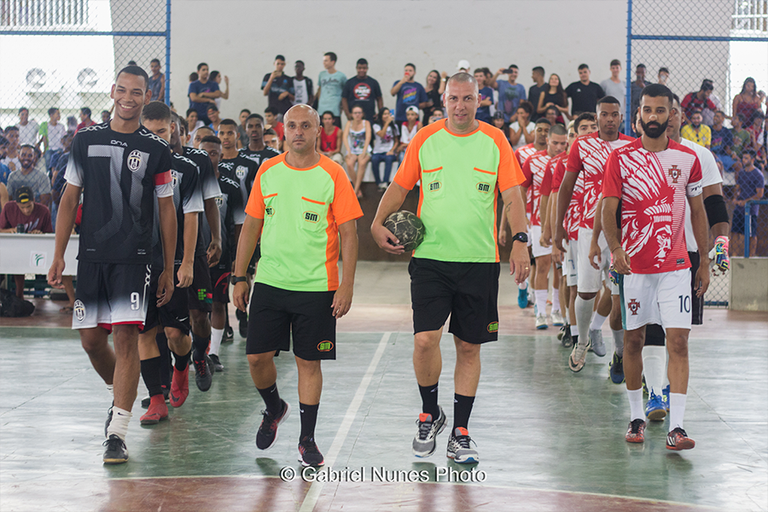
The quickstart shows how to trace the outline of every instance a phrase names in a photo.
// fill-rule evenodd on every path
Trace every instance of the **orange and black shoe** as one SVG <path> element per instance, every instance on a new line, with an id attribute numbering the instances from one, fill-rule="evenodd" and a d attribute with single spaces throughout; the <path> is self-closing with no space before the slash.
<path id="1" fill-rule="evenodd" d="M 160 421 L 168 418 L 168 408 L 162 393 L 151 397 L 147 412 L 140 417 L 140 425 L 154 425 L 159 423 Z"/>
<path id="2" fill-rule="evenodd" d="M 695 441 L 689 438 L 685 430 L 681 427 L 677 427 L 667 434 L 666 449 L 677 451 L 691 449 L 695 447 Z"/>
<path id="3" fill-rule="evenodd" d="M 646 422 L 641 419 L 635 419 L 630 422 L 627 432 L 625 436 L 625 440 L 630 443 L 644 443 L 644 432 L 646 428 Z"/>

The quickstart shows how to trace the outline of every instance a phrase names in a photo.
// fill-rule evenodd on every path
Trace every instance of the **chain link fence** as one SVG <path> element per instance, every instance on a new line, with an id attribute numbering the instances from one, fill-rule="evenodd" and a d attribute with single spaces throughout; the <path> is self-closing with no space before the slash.
<path id="1" fill-rule="evenodd" d="M 150 60 L 159 59 L 161 72 L 166 76 L 164 100 L 169 99 L 170 22 L 170 0 L 0 0 L 0 61 L 4 65 L 0 77 L 0 127 L 19 124 L 19 109 L 28 108 L 30 122 L 39 125 L 50 121 L 48 111 L 52 108 L 59 109 L 61 123 L 69 130 L 81 122 L 80 116 L 82 107 L 90 108 L 92 121 L 101 122 L 102 112 L 111 109 L 110 91 L 116 72 L 132 61 L 150 72 Z"/>
<path id="2" fill-rule="evenodd" d="M 714 153 L 723 177 L 724 196 L 733 222 L 731 237 L 731 256 L 745 256 L 744 222 L 752 222 L 751 256 L 768 256 L 768 208 L 762 206 L 752 220 L 745 216 L 744 201 L 758 194 L 760 181 L 765 179 L 766 165 L 766 144 L 765 97 L 762 91 L 768 91 L 768 0 L 684 0 L 673 2 L 662 0 L 628 0 L 627 61 L 627 93 L 626 129 L 629 134 L 631 121 L 638 106 L 641 87 L 650 83 L 664 83 L 680 97 L 687 124 L 697 125 L 694 111 L 701 110 L 700 126 L 684 128 L 683 136 L 708 146 Z M 727 306 L 730 282 L 727 275 L 714 278 L 705 298 L 708 306 Z M 743 155 L 751 150 L 757 154 L 754 163 L 757 172 L 744 171 Z M 722 111 L 724 119 L 718 119 L 717 111 Z"/>

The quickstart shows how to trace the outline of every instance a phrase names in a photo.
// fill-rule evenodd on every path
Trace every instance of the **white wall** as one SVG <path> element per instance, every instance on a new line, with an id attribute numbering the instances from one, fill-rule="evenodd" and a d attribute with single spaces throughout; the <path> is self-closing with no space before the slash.
<path id="1" fill-rule="evenodd" d="M 423 0 L 310 0 L 174 0 L 172 14 L 171 98 L 179 113 L 187 109 L 188 75 L 203 61 L 230 77 L 230 99 L 222 102 L 222 115 L 235 118 L 243 107 L 262 113 L 268 103 L 260 90 L 262 75 L 272 71 L 274 55 L 284 54 L 289 64 L 285 70 L 292 75 L 294 60 L 301 59 L 307 64 L 306 74 L 316 83 L 324 52 L 333 51 L 339 56 L 337 68 L 349 77 L 355 75 L 355 60 L 364 56 L 370 64 L 369 74 L 380 82 L 386 106 L 393 107 L 395 102 L 389 93 L 392 83 L 401 77 L 403 65 L 412 61 L 417 67 L 417 80 L 423 84 L 427 73 L 434 68 L 454 73 L 459 59 L 468 59 L 473 68 L 486 66 L 493 70 L 515 63 L 521 68 L 519 83 L 531 86 L 530 71 L 536 64 L 559 74 L 566 85 L 578 79 L 577 66 L 584 61 L 590 65 L 593 82 L 609 77 L 609 62 L 616 57 L 624 62 L 626 55 L 626 0 L 489 0 L 485 1 Z"/>

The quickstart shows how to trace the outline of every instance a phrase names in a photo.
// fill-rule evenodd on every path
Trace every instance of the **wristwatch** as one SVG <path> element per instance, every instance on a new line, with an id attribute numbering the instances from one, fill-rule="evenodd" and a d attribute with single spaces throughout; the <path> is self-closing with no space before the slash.
<path id="1" fill-rule="evenodd" d="M 247 280 L 248 279 L 244 276 L 231 276 L 231 284 L 236 284 L 240 282 L 246 282 Z"/>
<path id="2" fill-rule="evenodd" d="M 512 241 L 519 241 L 527 244 L 528 240 L 528 236 L 527 233 L 523 232 L 518 232 L 520 233 L 516 233 L 512 238 Z"/>

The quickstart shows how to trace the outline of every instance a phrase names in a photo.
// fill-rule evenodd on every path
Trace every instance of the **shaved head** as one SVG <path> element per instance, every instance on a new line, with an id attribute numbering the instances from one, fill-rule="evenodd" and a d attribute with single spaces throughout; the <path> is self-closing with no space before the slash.
<path id="1" fill-rule="evenodd" d="M 292 107 L 285 113 L 283 121 L 284 121 L 284 125 L 288 123 L 288 119 L 293 117 L 298 114 L 303 113 L 310 116 L 314 121 L 316 127 L 320 127 L 320 119 L 319 115 L 315 109 L 308 105 L 304 104 L 299 104 Z"/>

